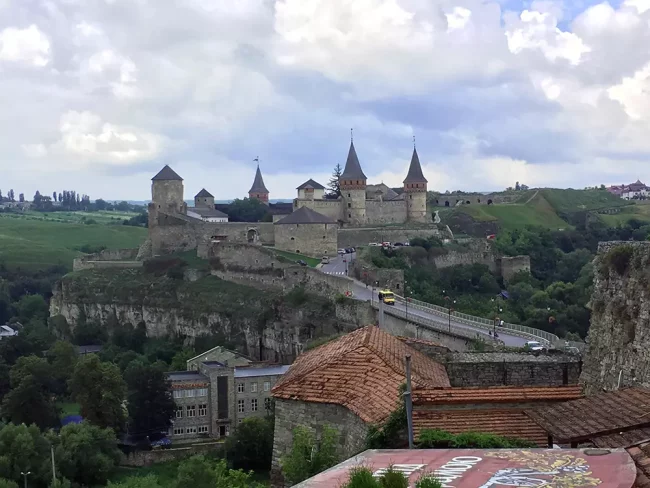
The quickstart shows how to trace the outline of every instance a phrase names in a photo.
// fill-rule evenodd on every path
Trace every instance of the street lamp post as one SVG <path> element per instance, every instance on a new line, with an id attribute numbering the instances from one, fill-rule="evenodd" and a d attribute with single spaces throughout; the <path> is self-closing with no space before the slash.
<path id="1" fill-rule="evenodd" d="M 405 301 L 406 313 L 406 320 L 408 323 L 408 291 L 407 282 L 405 279 L 404 284 Z"/>
<path id="2" fill-rule="evenodd" d="M 24 478 L 24 488 L 27 488 L 27 476 L 31 474 L 31 471 L 26 471 L 28 472 L 21 472 L 21 474 Z"/>
<path id="3" fill-rule="evenodd" d="M 502 308 L 498 306 L 498 301 L 493 298 L 491 300 L 495 305 L 495 311 L 493 323 L 493 335 L 496 339 L 496 328 L 499 318 L 498 314 L 502 314 L 503 310 Z"/>
<path id="4" fill-rule="evenodd" d="M 451 331 L 451 314 L 454 310 L 452 306 L 452 305 L 456 303 L 456 300 L 451 300 L 449 296 L 445 296 L 444 298 L 447 304 L 448 312 L 448 328 L 450 333 Z M 443 291 L 443 295 L 445 293 L 444 289 Z"/>

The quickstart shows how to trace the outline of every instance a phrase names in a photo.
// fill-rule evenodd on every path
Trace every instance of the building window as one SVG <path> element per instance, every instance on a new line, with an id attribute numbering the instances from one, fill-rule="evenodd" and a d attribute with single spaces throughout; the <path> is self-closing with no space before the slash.
<path id="1" fill-rule="evenodd" d="M 349 199 L 351 196 L 351 195 L 349 192 L 348 195 Z"/>
<path id="2" fill-rule="evenodd" d="M 256 393 L 257 391 L 257 382 L 253 382 L 252 384 L 251 382 L 251 387 L 250 392 L 252 393 Z"/>
<path id="3" fill-rule="evenodd" d="M 187 427 L 186 432 L 188 434 L 196 434 L 197 432 L 197 427 L 195 426 L 191 426 L 193 427 Z"/>
<path id="4" fill-rule="evenodd" d="M 237 392 L 240 393 L 244 393 L 245 390 L 244 383 L 238 383 L 237 388 Z"/>
<path id="5" fill-rule="evenodd" d="M 243 421 L 243 419 L 238 419 L 238 424 L 241 424 Z"/>
<path id="6" fill-rule="evenodd" d="M 207 415 L 207 404 L 200 404 L 198 407 L 198 415 L 199 417 L 203 417 Z"/>
<path id="7" fill-rule="evenodd" d="M 195 395 L 195 390 L 193 389 L 188 389 L 186 390 L 185 391 L 185 397 L 194 397 Z"/>
<path id="8" fill-rule="evenodd" d="M 173 435 L 183 435 L 185 434 L 185 430 L 183 427 L 173 428 Z"/>
<path id="9" fill-rule="evenodd" d="M 351 208 L 351 203 L 348 203 L 348 208 Z"/>
<path id="10" fill-rule="evenodd" d="M 349 212 L 349 218 L 351 218 L 351 214 Z"/>
<path id="11" fill-rule="evenodd" d="M 409 199 L 412 199 L 412 195 L 409 195 Z"/>
<path id="12" fill-rule="evenodd" d="M 197 396 L 200 397 L 204 397 L 208 395 L 208 389 L 206 388 L 202 388 L 197 390 Z"/>
<path id="13" fill-rule="evenodd" d="M 266 392 L 270 391 L 270 381 L 265 381 L 263 387 L 264 391 Z"/>
<path id="14" fill-rule="evenodd" d="M 183 407 L 181 406 L 176 408 L 176 418 L 182 418 L 183 416 Z"/>
<path id="15" fill-rule="evenodd" d="M 238 413 L 244 413 L 245 411 L 245 404 L 243 399 L 239 399 L 241 400 L 238 400 Z"/>
<path id="16" fill-rule="evenodd" d="M 267 411 L 271 409 L 271 398 L 267 397 L 264 400 L 264 406 Z"/>
<path id="17" fill-rule="evenodd" d="M 173 395 L 174 398 L 182 398 L 183 394 L 183 391 L 181 390 L 174 390 Z"/>
<path id="18" fill-rule="evenodd" d="M 201 434 L 207 434 L 209 429 L 207 425 L 203 425 L 198 427 L 198 433 Z"/>
<path id="19" fill-rule="evenodd" d="M 186 407 L 187 411 L 187 417 L 195 417 L 196 415 L 196 406 L 194 405 L 190 406 L 188 406 Z"/>
<path id="20" fill-rule="evenodd" d="M 293 241 L 296 239 L 293 237 L 291 237 L 290 240 Z"/>
<path id="21" fill-rule="evenodd" d="M 254 398 L 255 399 L 251 399 L 251 411 L 256 412 L 258 408 L 258 400 Z"/>

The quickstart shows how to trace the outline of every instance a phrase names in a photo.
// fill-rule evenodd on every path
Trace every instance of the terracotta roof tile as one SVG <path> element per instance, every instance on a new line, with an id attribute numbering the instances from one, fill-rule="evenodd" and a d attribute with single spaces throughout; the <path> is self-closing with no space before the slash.
<path id="1" fill-rule="evenodd" d="M 398 406 L 399 386 L 405 382 L 404 357 L 411 354 L 412 363 L 412 382 L 415 387 L 449 387 L 449 380 L 444 366 L 402 343 L 397 338 L 374 326 L 369 326 L 357 330 L 338 339 L 323 345 L 298 357 L 289 370 L 272 389 L 273 397 L 313 402 L 338 404 L 347 407 L 367 423 L 380 423 Z"/>
<path id="2" fill-rule="evenodd" d="M 650 441 L 650 427 L 641 428 L 617 432 L 597 437 L 593 437 L 589 439 L 592 442 L 598 447 L 609 448 L 625 448 L 644 442 Z"/>
<path id="3" fill-rule="evenodd" d="M 646 441 L 642 442 L 635 446 L 629 447 L 627 449 L 628 454 L 631 456 L 635 463 L 637 468 L 637 475 L 634 487 L 637 488 L 650 488 L 650 442 Z"/>
<path id="4" fill-rule="evenodd" d="M 555 442 L 576 442 L 635 428 L 650 426 L 650 389 L 638 388 L 629 388 L 591 396 L 581 399 L 538 408 L 526 413 L 553 436 Z"/>
<path id="5" fill-rule="evenodd" d="M 422 429 L 438 429 L 454 434 L 470 432 L 487 433 L 502 436 L 527 440 L 536 444 L 541 447 L 547 447 L 547 433 L 520 410 L 506 409 L 459 409 L 455 410 L 414 410 L 413 415 L 414 438 L 417 439 Z"/>
<path id="6" fill-rule="evenodd" d="M 560 401 L 575 400 L 583 397 L 581 386 L 577 385 L 542 387 L 532 386 L 504 386 L 482 387 L 452 388 L 428 390 L 424 389 L 413 389 L 413 404 L 456 404 L 479 403 L 520 403 Z"/>
<path id="7" fill-rule="evenodd" d="M 448 349 L 447 347 L 439 343 L 423 339 L 418 339 L 409 337 L 401 336 L 396 336 L 399 340 L 405 343 L 415 343 L 425 345 L 438 347 Z"/>

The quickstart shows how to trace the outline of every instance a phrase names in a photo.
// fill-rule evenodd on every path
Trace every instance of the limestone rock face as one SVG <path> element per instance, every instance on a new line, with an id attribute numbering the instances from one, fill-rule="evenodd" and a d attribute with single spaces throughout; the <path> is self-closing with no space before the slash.
<path id="1" fill-rule="evenodd" d="M 606 242 L 600 244 L 594 264 L 594 289 L 590 303 L 592 311 L 591 323 L 587 339 L 587 346 L 580 380 L 585 386 L 585 390 L 588 394 L 629 386 L 641 386 L 650 387 L 650 242 Z"/>

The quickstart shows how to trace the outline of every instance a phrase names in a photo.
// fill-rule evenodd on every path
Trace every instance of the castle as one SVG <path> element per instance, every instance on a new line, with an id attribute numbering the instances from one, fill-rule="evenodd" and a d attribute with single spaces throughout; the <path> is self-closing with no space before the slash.
<path id="1" fill-rule="evenodd" d="M 361 167 L 354 145 L 351 141 L 345 168 L 339 179 L 341 195 L 337 198 L 326 198 L 323 185 L 311 179 L 298 187 L 298 197 L 290 204 L 274 204 L 269 202 L 269 193 L 258 164 L 253 184 L 249 191 L 249 196 L 266 204 L 273 215 L 273 222 L 228 222 L 228 216 L 214 203 L 214 196 L 203 188 L 194 198 L 194 206 L 190 208 L 184 200 L 183 179 L 167 165 L 152 178 L 152 200 L 148 207 L 149 215 L 149 250 L 146 254 L 158 255 L 172 252 L 196 249 L 200 255 L 207 256 L 207 248 L 214 243 L 224 241 L 271 245 L 283 250 L 315 256 L 335 254 L 338 247 L 356 246 L 386 240 L 405 242 L 416 236 L 438 235 L 438 231 L 427 211 L 427 181 L 423 174 L 418 155 L 414 146 L 409 170 L 405 179 L 403 192 L 399 194 L 383 184 L 369 185 Z"/>

